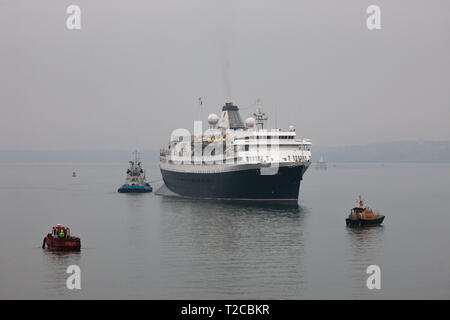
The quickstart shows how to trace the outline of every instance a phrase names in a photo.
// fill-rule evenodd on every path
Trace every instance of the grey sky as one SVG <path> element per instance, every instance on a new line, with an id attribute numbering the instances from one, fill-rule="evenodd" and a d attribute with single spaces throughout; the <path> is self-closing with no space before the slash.
<path id="1" fill-rule="evenodd" d="M 334 1 L 268 1 L 256 0 L 234 1 L 188 0 L 141 1 L 109 0 L 42 0 L 38 1 L 0 0 L 0 149 L 131 149 L 137 144 L 142 148 L 158 148 L 167 142 L 173 129 L 183 127 L 191 129 L 197 113 L 197 99 L 201 96 L 204 102 L 203 118 L 212 112 L 218 113 L 230 94 L 234 103 L 243 108 L 250 106 L 259 97 L 274 124 L 276 108 L 278 125 L 285 128 L 290 124 L 295 124 L 299 135 L 313 139 L 314 145 L 335 146 L 397 140 L 450 140 L 450 2 L 446 0 L 420 1 Z M 66 7 L 71 4 L 80 5 L 82 12 L 82 31 L 66 30 Z M 381 7 L 382 30 L 370 31 L 366 28 L 366 7 L 374 3 Z M 254 110 L 245 109 L 241 114 L 246 117 Z"/>

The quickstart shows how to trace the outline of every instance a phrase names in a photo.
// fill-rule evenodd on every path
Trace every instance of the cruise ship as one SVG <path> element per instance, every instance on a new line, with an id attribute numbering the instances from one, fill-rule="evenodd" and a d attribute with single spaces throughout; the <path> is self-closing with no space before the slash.
<path id="1" fill-rule="evenodd" d="M 164 184 L 160 189 L 165 191 L 156 194 L 202 199 L 256 201 L 290 203 L 298 203 L 300 183 L 310 164 L 312 140 L 297 137 L 295 127 L 291 124 L 286 132 L 278 128 L 265 128 L 265 122 L 269 119 L 259 106 L 251 118 L 250 117 L 243 121 L 237 106 L 232 103 L 226 103 L 220 115 L 212 114 L 208 116 L 208 129 L 203 132 L 199 121 L 194 127 L 194 134 L 190 134 L 188 130 L 182 129 L 175 130 L 172 134 L 167 148 L 160 150 L 160 168 Z"/>

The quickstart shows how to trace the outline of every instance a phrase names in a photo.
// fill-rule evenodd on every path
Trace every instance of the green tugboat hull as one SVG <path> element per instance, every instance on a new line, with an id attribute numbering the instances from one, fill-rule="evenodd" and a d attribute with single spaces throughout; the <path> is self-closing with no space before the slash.
<path id="1" fill-rule="evenodd" d="M 374 219 L 359 219 L 355 220 L 347 218 L 346 221 L 346 225 L 352 227 L 358 227 L 371 226 L 375 226 L 380 225 L 383 221 L 385 217 L 384 215 L 379 215 Z"/>

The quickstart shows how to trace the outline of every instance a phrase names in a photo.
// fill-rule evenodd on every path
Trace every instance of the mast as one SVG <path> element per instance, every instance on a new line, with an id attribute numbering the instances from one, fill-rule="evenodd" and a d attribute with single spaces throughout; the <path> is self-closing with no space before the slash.
<path id="1" fill-rule="evenodd" d="M 135 164 L 139 163 L 138 162 L 138 153 L 137 148 L 133 153 L 133 154 L 135 157 Z"/>
<path id="2" fill-rule="evenodd" d="M 201 97 L 199 97 L 198 100 L 198 116 L 197 116 L 199 121 L 201 121 L 202 117 L 202 109 L 203 101 Z"/>
<path id="3" fill-rule="evenodd" d="M 363 207 L 364 205 L 363 200 L 361 195 L 359 195 L 359 200 L 358 198 L 360 207 Z"/>
<path id="4" fill-rule="evenodd" d="M 257 128 L 263 129 L 264 127 L 264 122 L 269 119 L 268 118 L 266 115 L 266 113 L 262 111 L 262 109 L 259 103 L 258 102 L 259 107 L 258 105 L 256 112 L 253 113 L 256 122 Z"/>

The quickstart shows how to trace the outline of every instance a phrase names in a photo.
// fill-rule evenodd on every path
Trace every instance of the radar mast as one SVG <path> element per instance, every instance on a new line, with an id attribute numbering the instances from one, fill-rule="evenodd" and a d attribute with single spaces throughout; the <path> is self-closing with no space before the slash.
<path id="1" fill-rule="evenodd" d="M 268 119 L 265 112 L 262 111 L 261 100 L 259 99 L 258 98 L 256 102 L 257 110 L 253 114 L 258 129 L 262 129 L 264 128 L 264 124 Z"/>

